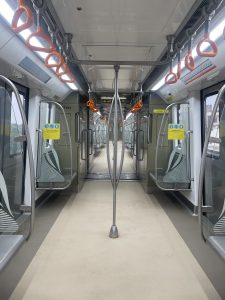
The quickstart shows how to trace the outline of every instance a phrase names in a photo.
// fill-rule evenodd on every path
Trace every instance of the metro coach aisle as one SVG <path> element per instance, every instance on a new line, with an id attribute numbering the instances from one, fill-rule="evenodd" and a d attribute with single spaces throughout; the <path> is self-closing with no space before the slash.
<path id="1" fill-rule="evenodd" d="M 118 188 L 118 221 L 121 238 L 114 240 L 107 237 L 108 229 L 110 225 L 111 207 L 111 183 L 106 181 L 87 181 L 79 194 L 71 196 L 20 281 L 10 298 L 11 300 L 50 299 L 59 299 L 106 300 L 115 299 L 119 300 L 158 299 L 221 299 L 211 283 L 195 259 L 170 220 L 154 196 L 145 194 L 139 182 L 121 182 Z"/>

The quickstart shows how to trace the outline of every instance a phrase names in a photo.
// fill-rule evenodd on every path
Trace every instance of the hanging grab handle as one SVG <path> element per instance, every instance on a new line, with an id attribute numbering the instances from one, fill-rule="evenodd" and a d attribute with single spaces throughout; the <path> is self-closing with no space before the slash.
<path id="1" fill-rule="evenodd" d="M 75 81 L 75 77 L 74 76 L 70 71 L 68 66 L 64 61 L 63 64 L 58 66 L 56 70 L 56 74 L 59 78 L 62 81 L 66 83 L 73 83 Z M 62 77 L 65 75 L 66 75 L 71 78 L 70 79 L 66 79 Z"/>
<path id="2" fill-rule="evenodd" d="M 188 51 L 186 56 L 185 57 L 185 67 L 191 71 L 193 71 L 195 68 L 195 64 L 194 59 L 192 55 L 192 38 L 191 34 L 190 29 L 186 31 L 187 37 L 189 39 L 188 46 Z"/>
<path id="3" fill-rule="evenodd" d="M 50 37 L 46 34 L 44 32 L 40 24 L 40 13 L 39 9 L 36 9 L 37 17 L 37 28 L 36 32 L 31 33 L 27 40 L 26 39 L 26 44 L 28 48 L 34 51 L 38 51 L 48 53 L 52 53 L 55 49 L 55 48 Z M 35 38 L 40 39 L 47 43 L 47 47 L 40 45 L 36 45 L 36 46 L 31 43 L 32 38 Z"/>
<path id="4" fill-rule="evenodd" d="M 55 49 L 53 52 L 48 54 L 48 55 L 45 59 L 45 65 L 49 68 L 56 67 L 58 67 L 56 68 L 61 67 L 64 62 L 63 56 L 58 52 Z M 57 62 L 50 63 L 50 59 L 52 58 L 53 60 L 55 57 L 56 61 Z"/>
<path id="5" fill-rule="evenodd" d="M 191 51 L 189 51 L 186 56 L 185 59 L 185 67 L 191 71 L 192 71 L 196 68 L 195 67 L 194 59 L 193 59 Z"/>
<path id="6" fill-rule="evenodd" d="M 32 50 L 34 51 L 38 51 L 48 53 L 52 53 L 55 49 L 50 38 L 47 34 L 46 35 L 40 26 L 38 26 L 36 32 L 31 33 L 31 34 L 28 38 L 26 42 L 27 47 Z M 31 40 L 34 36 L 35 37 L 39 39 L 39 38 L 47 42 L 48 46 L 49 47 L 39 46 L 32 45 Z"/>
<path id="7" fill-rule="evenodd" d="M 27 6 L 25 5 L 24 0 L 18 0 L 18 4 L 11 23 L 11 27 L 14 32 L 18 33 L 22 31 L 31 27 L 33 23 L 33 17 L 31 9 Z M 25 13 L 26 19 L 26 20 L 23 24 L 19 25 L 18 24 L 19 21 L 23 13 Z"/>
<path id="8" fill-rule="evenodd" d="M 178 50 L 178 57 L 177 72 L 177 79 L 178 81 L 181 77 L 181 59 L 180 50 Z"/>
<path id="9" fill-rule="evenodd" d="M 95 105 L 95 103 L 93 99 L 88 99 L 90 100 L 86 102 L 88 103 L 86 104 L 92 112 L 98 112 L 98 110 Z"/>
<path id="10" fill-rule="evenodd" d="M 134 113 L 139 111 L 143 106 L 143 100 L 141 99 L 135 104 L 134 105 L 131 109 L 131 111 L 130 109 L 131 113 Z"/>
<path id="11" fill-rule="evenodd" d="M 201 57 L 215 57 L 217 55 L 218 51 L 218 49 L 216 43 L 210 39 L 209 34 L 209 27 L 210 17 L 208 17 L 205 21 L 205 31 L 204 36 L 199 42 L 196 48 L 197 54 Z M 210 46 L 211 50 L 201 50 L 201 48 L 204 43 L 206 43 Z"/>
<path id="12" fill-rule="evenodd" d="M 170 65 L 170 70 L 169 72 L 165 78 L 165 84 L 173 84 L 177 82 L 177 74 L 174 73 L 172 69 L 172 59 Z"/>

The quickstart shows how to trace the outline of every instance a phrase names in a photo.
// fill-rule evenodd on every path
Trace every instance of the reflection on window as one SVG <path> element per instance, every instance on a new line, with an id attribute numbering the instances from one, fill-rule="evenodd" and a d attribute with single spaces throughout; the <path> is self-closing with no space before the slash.
<path id="1" fill-rule="evenodd" d="M 18 142 L 15 141 L 15 138 L 19 136 L 23 135 L 23 123 L 19 108 L 16 98 L 14 93 L 12 93 L 11 104 L 11 111 L 10 130 L 10 155 L 14 155 L 21 154 L 23 151 L 23 147 L 22 143 Z M 24 97 L 21 95 L 22 104 L 24 104 Z"/>
<path id="2" fill-rule="evenodd" d="M 220 152 L 220 135 L 219 116 L 219 107 L 214 118 L 212 129 L 210 135 L 210 140 L 209 140 L 207 152 L 208 156 L 218 157 Z M 218 94 L 216 94 L 206 97 L 205 102 L 205 133 L 207 134 L 211 118 L 212 113 L 216 99 Z"/>

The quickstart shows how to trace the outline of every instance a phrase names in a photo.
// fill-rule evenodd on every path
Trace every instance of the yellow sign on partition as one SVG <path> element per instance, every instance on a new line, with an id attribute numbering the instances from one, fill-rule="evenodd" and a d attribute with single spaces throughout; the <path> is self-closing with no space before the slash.
<path id="1" fill-rule="evenodd" d="M 162 109 L 158 108 L 160 109 L 153 109 L 153 113 L 156 114 L 162 114 L 167 113 L 168 115 L 168 111 L 166 109 Z"/>
<path id="2" fill-rule="evenodd" d="M 59 140 L 60 138 L 60 123 L 48 123 L 47 125 L 46 123 L 43 129 L 43 139 L 46 140 L 50 139 L 51 140 Z"/>
<path id="3" fill-rule="evenodd" d="M 172 123 L 174 124 L 170 123 L 172 124 L 168 124 L 168 140 L 184 140 L 185 134 L 184 128 L 184 124 L 178 123 Z"/>

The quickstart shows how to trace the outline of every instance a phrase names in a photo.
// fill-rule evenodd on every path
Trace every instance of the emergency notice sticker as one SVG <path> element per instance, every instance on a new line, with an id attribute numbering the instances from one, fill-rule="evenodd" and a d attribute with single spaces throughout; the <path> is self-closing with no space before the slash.
<path id="1" fill-rule="evenodd" d="M 59 140 L 60 138 L 60 123 L 48 123 L 47 125 L 46 123 L 43 129 L 43 139 L 46 140 L 50 139 L 51 140 Z"/>
<path id="2" fill-rule="evenodd" d="M 170 123 L 172 124 L 168 124 L 168 140 L 184 140 L 185 134 L 184 128 L 184 124 L 178 123 Z"/>

